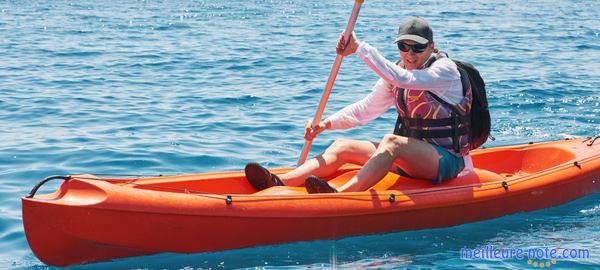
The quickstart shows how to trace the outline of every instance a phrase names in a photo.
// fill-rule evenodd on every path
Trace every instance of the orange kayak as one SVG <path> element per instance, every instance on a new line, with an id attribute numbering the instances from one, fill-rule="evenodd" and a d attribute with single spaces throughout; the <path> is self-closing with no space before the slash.
<path id="1" fill-rule="evenodd" d="M 28 242 L 35 255 L 43 262 L 50 265 L 62 266 L 164 252 L 192 253 L 232 249 L 260 245 L 321 239 L 333 239 L 355 235 L 444 227 L 554 206 L 600 191 L 600 139 L 595 142 L 589 138 L 483 149 L 471 152 L 476 172 L 434 186 L 428 181 L 408 179 L 391 172 L 369 191 L 331 194 L 307 194 L 303 187 L 274 187 L 258 192 L 249 185 L 242 172 L 229 172 L 136 179 L 100 178 L 91 175 L 79 175 L 67 177 L 54 177 L 65 180 L 57 191 L 51 194 L 35 195 L 38 185 L 29 196 L 22 198 L 23 222 Z M 328 179 L 333 186 L 340 186 L 358 171 L 359 167 L 346 165 Z M 285 172 L 290 168 L 273 170 L 277 173 Z"/>

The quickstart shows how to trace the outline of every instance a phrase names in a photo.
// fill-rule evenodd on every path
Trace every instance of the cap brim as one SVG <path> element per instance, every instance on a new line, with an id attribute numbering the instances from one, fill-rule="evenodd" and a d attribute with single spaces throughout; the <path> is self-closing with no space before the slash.
<path id="1" fill-rule="evenodd" d="M 414 35 L 402 35 L 397 37 L 394 43 L 397 43 L 401 41 L 402 40 L 411 40 L 421 44 L 426 44 L 430 42 L 430 41 L 420 36 Z"/>

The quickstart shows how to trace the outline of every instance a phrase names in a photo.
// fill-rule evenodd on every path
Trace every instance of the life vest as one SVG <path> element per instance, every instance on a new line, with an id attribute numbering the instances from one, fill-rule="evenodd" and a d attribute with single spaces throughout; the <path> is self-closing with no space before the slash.
<path id="1" fill-rule="evenodd" d="M 394 135 L 417 138 L 442 147 L 459 156 L 467 155 L 470 149 L 470 115 L 472 103 L 472 91 L 468 75 L 464 70 L 458 69 L 460 76 L 463 89 L 463 99 L 456 105 L 452 105 L 442 99 L 431 92 L 426 90 L 419 90 L 399 88 L 394 89 L 396 96 L 396 106 L 398 113 L 398 117 L 394 131 Z M 436 52 L 425 64 L 425 68 L 429 67 L 437 60 L 446 56 Z"/>

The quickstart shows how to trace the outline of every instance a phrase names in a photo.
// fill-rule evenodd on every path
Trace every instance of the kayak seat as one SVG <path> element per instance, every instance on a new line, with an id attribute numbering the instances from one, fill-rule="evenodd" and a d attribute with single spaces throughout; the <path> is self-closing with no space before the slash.
<path id="1" fill-rule="evenodd" d="M 493 172 L 487 170 L 475 168 L 475 170 L 465 175 L 452 179 L 444 181 L 441 183 L 436 185 L 432 184 L 430 180 L 409 178 L 400 175 L 392 172 L 390 172 L 381 180 L 370 189 L 378 191 L 389 190 L 401 190 L 401 191 L 418 189 L 468 185 L 505 180 L 505 177 Z M 357 170 L 353 171 L 347 172 L 329 181 L 329 184 L 336 188 L 340 187 L 353 177 L 359 171 Z"/>
<path id="2" fill-rule="evenodd" d="M 298 195 L 302 194 L 304 195 L 308 193 L 304 187 L 282 186 L 274 186 L 269 188 L 253 193 L 253 195 L 293 195 L 298 194 Z"/>

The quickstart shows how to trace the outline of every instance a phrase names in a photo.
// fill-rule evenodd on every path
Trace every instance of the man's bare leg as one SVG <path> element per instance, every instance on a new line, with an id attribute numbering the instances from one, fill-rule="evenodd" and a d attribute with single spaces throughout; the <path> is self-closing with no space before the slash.
<path id="1" fill-rule="evenodd" d="M 432 145 L 426 142 L 417 139 L 387 134 L 383 139 L 371 157 L 357 174 L 345 184 L 337 190 L 341 192 L 364 191 L 374 185 L 384 177 L 395 161 L 405 172 L 414 177 L 428 179 L 435 179 L 437 176 L 440 156 Z"/>
<path id="2" fill-rule="evenodd" d="M 287 173 L 278 175 L 285 185 L 296 186 L 303 186 L 305 181 L 308 176 L 313 175 L 320 177 L 325 177 L 334 173 L 338 168 L 347 163 L 362 165 L 365 164 L 377 149 L 377 144 L 372 142 L 347 139 L 338 139 L 322 153 L 308 160 L 302 165 Z"/>

